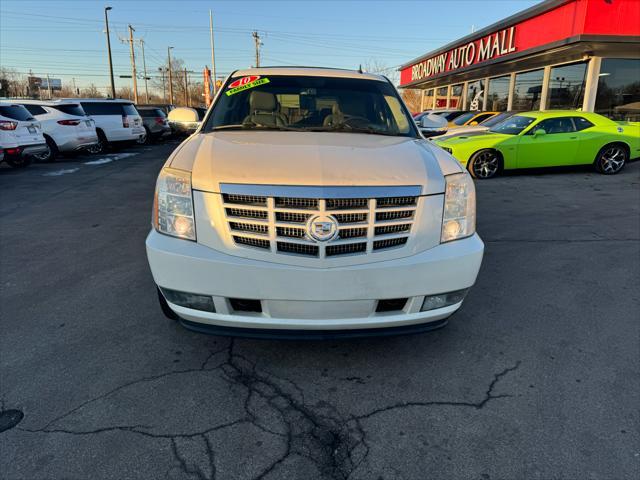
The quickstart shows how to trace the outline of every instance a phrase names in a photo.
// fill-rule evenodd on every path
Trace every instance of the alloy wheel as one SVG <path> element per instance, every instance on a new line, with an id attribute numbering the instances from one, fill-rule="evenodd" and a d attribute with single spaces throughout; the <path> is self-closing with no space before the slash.
<path id="1" fill-rule="evenodd" d="M 621 146 L 613 146 L 606 149 L 600 156 L 600 168 L 603 173 L 608 174 L 613 174 L 618 172 L 623 167 L 626 160 L 626 153 Z"/>
<path id="2" fill-rule="evenodd" d="M 500 164 L 498 156 L 493 152 L 488 151 L 484 152 L 481 152 L 476 155 L 472 164 L 472 172 L 476 178 L 484 179 L 493 177 L 498 172 Z"/>

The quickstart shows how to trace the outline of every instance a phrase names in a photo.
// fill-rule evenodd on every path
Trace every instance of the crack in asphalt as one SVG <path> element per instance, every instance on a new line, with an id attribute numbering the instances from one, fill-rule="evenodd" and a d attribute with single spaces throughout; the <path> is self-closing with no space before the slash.
<path id="1" fill-rule="evenodd" d="M 92 435 L 110 432 L 125 432 L 166 441 L 173 456 L 173 468 L 179 468 L 182 478 L 201 480 L 215 480 L 219 473 L 216 449 L 210 434 L 242 425 L 252 426 L 282 442 L 282 452 L 254 473 L 253 480 L 278 479 L 278 468 L 296 457 L 305 459 L 312 463 L 323 479 L 348 480 L 365 464 L 369 455 L 370 447 L 363 423 L 378 415 L 408 408 L 424 408 L 440 406 L 469 408 L 480 410 L 493 400 L 511 397 L 507 394 L 496 394 L 495 390 L 500 380 L 521 366 L 519 361 L 495 374 L 479 401 L 416 401 L 402 402 L 382 407 L 357 415 L 342 415 L 334 405 L 324 401 L 308 404 L 302 388 L 293 381 L 262 370 L 257 364 L 235 350 L 235 339 L 230 339 L 227 346 L 210 352 L 198 368 L 171 371 L 127 382 L 109 391 L 82 403 L 37 429 L 17 427 L 16 430 L 33 433 L 80 435 Z M 153 432 L 150 425 L 115 425 L 86 430 L 63 428 L 56 425 L 89 405 L 122 390 L 141 384 L 195 372 L 219 372 L 220 378 L 231 386 L 245 391 L 241 400 L 243 416 L 198 431 L 161 433 Z M 194 446 L 185 442 L 200 442 L 202 454 L 193 459 Z M 213 360 L 224 353 L 223 358 Z"/>

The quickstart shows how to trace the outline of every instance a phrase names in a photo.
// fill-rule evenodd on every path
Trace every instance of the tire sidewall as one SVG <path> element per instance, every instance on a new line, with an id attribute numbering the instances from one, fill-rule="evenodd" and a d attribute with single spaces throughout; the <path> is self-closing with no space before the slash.
<path id="1" fill-rule="evenodd" d="M 600 149 L 598 153 L 594 162 L 594 166 L 599 173 L 605 175 L 614 175 L 622 171 L 629 160 L 629 152 L 627 148 L 623 144 L 617 143 L 612 143 L 604 146 Z M 612 147 L 620 147 L 623 151 L 625 156 L 623 164 L 617 171 L 613 172 L 607 172 L 603 170 L 602 163 L 602 157 L 607 149 Z"/>
<path id="2" fill-rule="evenodd" d="M 502 159 L 499 153 L 494 150 L 490 149 L 483 149 L 476 152 L 472 155 L 467 163 L 467 170 L 471 176 L 475 179 L 480 180 L 486 180 L 497 177 L 503 170 L 503 164 Z M 473 164 L 477 159 L 480 154 L 486 152 L 490 152 L 497 156 L 499 164 L 498 168 L 494 174 L 488 177 L 478 177 L 475 173 L 473 169 Z"/>
<path id="3" fill-rule="evenodd" d="M 47 136 L 44 136 L 48 149 L 49 155 L 46 157 L 42 157 L 34 156 L 35 159 L 41 162 L 50 163 L 55 161 L 58 151 L 57 146 L 54 140 Z"/>

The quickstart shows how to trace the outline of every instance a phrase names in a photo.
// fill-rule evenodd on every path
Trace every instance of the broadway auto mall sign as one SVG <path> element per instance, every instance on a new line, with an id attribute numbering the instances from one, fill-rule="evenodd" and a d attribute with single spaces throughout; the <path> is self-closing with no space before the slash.
<path id="1" fill-rule="evenodd" d="M 488 35 L 429 58 L 406 68 L 401 71 L 401 85 L 429 78 L 443 73 L 450 72 L 502 56 L 516 51 L 516 27 L 513 26 Z"/>

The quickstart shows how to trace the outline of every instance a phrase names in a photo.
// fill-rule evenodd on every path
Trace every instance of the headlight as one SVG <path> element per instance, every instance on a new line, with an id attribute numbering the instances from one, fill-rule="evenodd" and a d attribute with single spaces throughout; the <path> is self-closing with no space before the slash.
<path id="1" fill-rule="evenodd" d="M 189 240 L 196 240 L 191 184 L 191 176 L 190 172 L 168 168 L 163 168 L 160 173 L 157 182 L 155 194 L 153 214 L 153 225 L 156 230 L 161 233 Z"/>
<path id="2" fill-rule="evenodd" d="M 441 243 L 463 238 L 473 235 L 475 231 L 476 203 L 475 190 L 473 181 L 469 174 L 463 173 L 445 176 L 446 186 L 441 237 Z"/>

